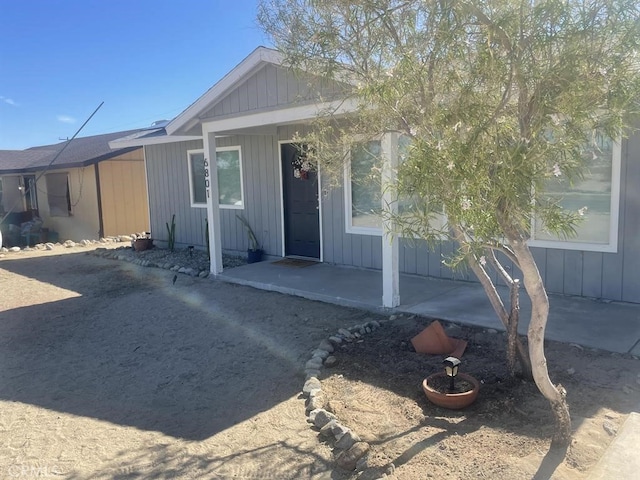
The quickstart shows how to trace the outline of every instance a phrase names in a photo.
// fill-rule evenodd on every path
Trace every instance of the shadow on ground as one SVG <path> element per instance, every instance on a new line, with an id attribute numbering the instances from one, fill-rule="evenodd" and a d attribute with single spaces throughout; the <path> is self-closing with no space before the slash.
<path id="1" fill-rule="evenodd" d="M 335 307 L 331 315 L 311 301 L 180 275 L 176 283 L 172 283 L 173 273 L 105 260 L 83 254 L 2 260 L 1 268 L 14 274 L 3 295 L 20 295 L 20 288 L 38 288 L 48 284 L 79 293 L 78 297 L 55 301 L 43 298 L 41 304 L 2 310 L 0 322 L 0 398 L 147 430 L 159 431 L 176 438 L 202 440 L 298 394 L 304 379 L 301 369 L 311 349 L 330 331 L 356 321 L 363 313 Z"/>

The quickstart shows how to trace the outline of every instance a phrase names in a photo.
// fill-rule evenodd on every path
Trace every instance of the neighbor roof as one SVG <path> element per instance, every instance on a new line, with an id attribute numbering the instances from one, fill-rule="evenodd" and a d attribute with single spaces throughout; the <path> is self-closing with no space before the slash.
<path id="1" fill-rule="evenodd" d="M 108 143 L 112 140 L 135 134 L 145 129 L 139 129 L 85 137 L 79 137 L 72 140 L 51 166 L 54 168 L 68 168 L 85 166 L 94 164 L 136 149 L 137 147 L 124 148 L 112 150 Z M 0 150 L 0 174 L 24 173 L 37 171 L 47 167 L 68 142 L 66 141 L 57 144 L 33 147 L 25 150 Z"/>

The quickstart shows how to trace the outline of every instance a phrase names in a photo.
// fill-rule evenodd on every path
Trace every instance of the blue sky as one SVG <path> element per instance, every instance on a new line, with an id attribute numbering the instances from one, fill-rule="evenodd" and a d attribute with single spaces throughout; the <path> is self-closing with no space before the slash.
<path id="1" fill-rule="evenodd" d="M 55 143 L 72 135 L 103 100 L 104 105 L 82 131 L 80 137 L 148 126 L 155 120 L 174 118 L 259 45 L 270 45 L 255 21 L 257 0 L 0 0 L 0 149 L 19 149 Z"/>

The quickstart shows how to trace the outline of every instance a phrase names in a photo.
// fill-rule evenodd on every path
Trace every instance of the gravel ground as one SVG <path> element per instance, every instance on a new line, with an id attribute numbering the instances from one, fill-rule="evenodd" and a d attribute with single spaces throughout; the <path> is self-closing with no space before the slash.
<path id="1" fill-rule="evenodd" d="M 275 479 L 334 478 L 332 448 L 318 441 L 317 435 L 306 422 L 304 400 L 299 396 L 304 380 L 304 364 L 320 341 L 340 328 L 375 318 L 363 312 L 185 275 L 173 285 L 171 271 L 104 259 L 86 253 L 86 247 L 58 248 L 7 253 L 0 260 L 0 474 L 0 478 L 54 475 L 58 478 L 79 479 L 144 478 L 271 478 Z"/>

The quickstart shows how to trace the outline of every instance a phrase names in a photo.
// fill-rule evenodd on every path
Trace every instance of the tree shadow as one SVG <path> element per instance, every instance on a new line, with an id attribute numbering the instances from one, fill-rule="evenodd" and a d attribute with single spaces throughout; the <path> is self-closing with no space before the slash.
<path id="1" fill-rule="evenodd" d="M 18 286 L 8 285 L 3 295 L 30 295 L 34 301 L 28 306 L 3 310 L 0 323 L 0 400 L 18 402 L 150 431 L 158 431 L 175 438 L 201 441 L 298 395 L 304 380 L 303 367 L 309 353 L 331 331 L 362 318 L 362 312 L 330 306 L 336 311 L 330 315 L 323 305 L 314 306 L 309 301 L 233 285 L 183 276 L 173 285 L 171 272 L 101 259 L 81 253 L 2 261 L 1 266 Z M 50 301 L 37 295 L 39 289 L 51 289 L 53 285 L 64 290 L 60 301 Z M 33 291 L 15 290 L 27 286 Z M 302 406 L 299 421 L 304 421 Z"/>
<path id="2" fill-rule="evenodd" d="M 152 480 L 163 480 L 183 477 L 208 479 L 249 478 L 297 479 L 318 476 L 340 479 L 345 477 L 338 473 L 332 474 L 332 462 L 310 449 L 305 449 L 295 444 L 295 439 L 287 439 L 251 448 L 245 448 L 226 455 L 218 455 L 206 452 L 185 454 L 184 449 L 171 445 L 156 445 L 133 451 L 122 451 L 115 460 L 102 466 L 99 471 L 90 473 L 91 478 L 97 480 L 105 479 L 126 480 L 141 478 Z M 87 474 L 75 470 L 64 472 L 66 480 L 78 480 L 87 478 Z"/>
<path id="3" fill-rule="evenodd" d="M 359 391 L 346 393 L 356 401 L 352 407 L 347 398 L 339 410 L 356 425 L 363 425 L 366 430 L 373 421 L 357 418 L 358 402 L 365 398 L 377 398 L 376 405 L 382 411 L 388 407 L 387 416 L 402 416 L 408 411 L 404 430 L 393 434 L 372 428 L 368 434 L 378 439 L 369 442 L 383 449 L 398 449 L 392 443 L 401 435 L 408 439 L 400 444 L 405 449 L 394 459 L 388 460 L 397 467 L 408 463 L 423 451 L 431 449 L 440 442 L 443 449 L 453 430 L 463 436 L 484 428 L 504 432 L 505 437 L 526 437 L 534 440 L 536 451 L 542 455 L 534 479 L 550 478 L 573 450 L 553 450 L 549 448 L 554 429 L 554 420 L 549 405 L 533 383 L 509 377 L 505 360 L 506 343 L 503 334 L 472 327 L 451 326 L 451 336 L 467 340 L 469 344 L 462 358 L 461 371 L 471 374 L 481 382 L 480 394 L 474 404 L 461 411 L 449 411 L 430 404 L 421 389 L 421 382 L 428 375 L 442 370 L 443 356 L 422 355 L 414 352 L 409 340 L 430 323 L 430 319 L 404 317 L 385 325 L 364 338 L 363 342 L 353 342 L 337 350 L 338 366 L 326 371 L 323 386 L 333 379 L 342 378 Z M 606 410 L 623 416 L 636 408 L 637 397 L 623 387 L 626 382 L 634 382 L 638 362 L 627 355 L 611 354 L 548 341 L 546 349 L 552 381 L 562 383 L 567 389 L 574 431 L 581 428 L 583 421 Z M 406 428 L 420 407 L 424 416 L 414 428 Z M 397 399 L 382 402 L 388 391 Z M 333 388 L 344 388 L 342 379 Z M 426 427 L 436 427 L 442 430 L 436 433 Z M 369 386 L 359 389 L 358 383 Z M 382 473 L 379 469 L 372 477 Z M 462 441 L 456 444 L 461 449 Z"/>

